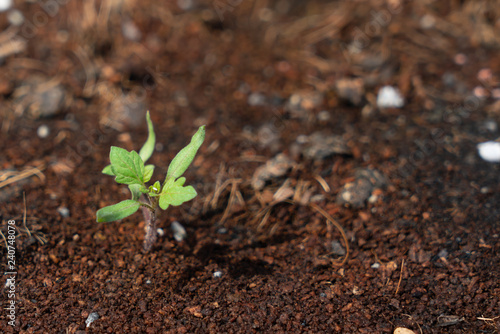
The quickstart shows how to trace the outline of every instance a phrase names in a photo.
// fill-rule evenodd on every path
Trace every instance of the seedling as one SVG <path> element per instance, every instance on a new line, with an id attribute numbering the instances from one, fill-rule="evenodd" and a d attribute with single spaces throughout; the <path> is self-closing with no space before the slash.
<path id="1" fill-rule="evenodd" d="M 146 161 L 150 158 L 154 150 L 156 138 L 150 116 L 148 111 L 146 116 L 149 134 L 145 143 L 138 153 L 134 151 L 128 151 L 122 148 L 111 146 L 110 157 L 111 164 L 103 169 L 103 174 L 114 176 L 116 183 L 127 184 L 130 190 L 132 198 L 110 206 L 99 209 L 96 214 L 97 222 L 109 222 L 119 220 L 134 214 L 141 208 L 145 219 L 145 230 L 144 251 L 147 252 L 151 249 L 157 238 L 156 225 L 156 219 L 158 207 L 165 210 L 171 205 L 178 206 L 196 197 L 197 193 L 192 186 L 184 186 L 186 179 L 182 176 L 192 162 L 205 137 L 205 126 L 201 126 L 193 136 L 190 143 L 179 152 L 170 163 L 165 179 L 162 184 L 158 181 L 149 187 L 145 184 L 150 181 L 154 171 L 155 165 L 145 165 Z M 148 202 L 144 201 L 147 196 Z"/>

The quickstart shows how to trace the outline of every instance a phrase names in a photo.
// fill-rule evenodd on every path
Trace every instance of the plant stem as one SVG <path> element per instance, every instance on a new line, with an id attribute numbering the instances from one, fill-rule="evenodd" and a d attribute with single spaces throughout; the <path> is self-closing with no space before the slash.
<path id="1" fill-rule="evenodd" d="M 155 200 L 150 198 L 151 206 L 143 206 L 141 207 L 143 215 L 145 219 L 145 236 L 143 248 L 145 253 L 149 252 L 155 243 L 157 239 L 156 222 L 156 208 L 157 206 Z"/>
<path id="2" fill-rule="evenodd" d="M 145 235 L 144 244 L 143 248 L 146 253 L 150 251 L 157 238 L 156 223 L 156 215 L 155 211 L 150 211 L 148 208 L 144 207 L 142 209 L 145 220 Z"/>

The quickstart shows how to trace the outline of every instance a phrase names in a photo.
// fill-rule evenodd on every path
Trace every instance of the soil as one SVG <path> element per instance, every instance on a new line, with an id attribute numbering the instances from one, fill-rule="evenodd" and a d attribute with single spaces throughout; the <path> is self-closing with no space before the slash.
<path id="1" fill-rule="evenodd" d="M 25 22 L 16 27 L 12 12 L 0 12 L 1 40 L 0 107 L 0 192 L 2 231 L 7 237 L 9 220 L 15 220 L 19 235 L 15 244 L 15 285 L 2 284 L 1 333 L 393 333 L 399 326 L 417 333 L 500 333 L 500 165 L 481 160 L 475 145 L 499 137 L 500 7 L 496 1 L 267 1 L 103 1 L 14 3 Z M 160 214 L 158 224 L 163 233 L 150 253 L 143 253 L 144 221 L 139 213 L 119 222 L 96 224 L 95 211 L 128 198 L 128 190 L 100 172 L 107 165 L 110 145 L 138 150 L 147 137 L 145 110 L 150 110 L 159 143 L 151 161 L 157 166 L 153 179 L 163 180 L 169 162 L 202 123 L 207 125 L 206 141 L 185 176 L 200 194 L 195 200 Z M 377 92 L 385 85 L 397 87 L 406 101 L 402 108 L 377 108 Z M 187 238 L 177 242 L 169 226 L 176 220 L 187 230 Z M 378 172 L 385 181 L 371 183 L 359 176 L 362 169 Z M 255 185 L 256 171 L 267 163 L 270 169 L 260 187 Z M 289 159 L 285 168 L 273 167 L 273 159 L 282 152 Z M 10 325 L 6 308 L 12 300 L 16 303 L 14 326 Z M 358 201 L 349 204 L 338 195 L 349 188 Z M 8 251 L 2 248 L 2 272 L 8 272 Z M 343 227 L 347 240 L 321 210 Z M 319 149 L 311 149 L 324 139 L 329 144 Z"/>

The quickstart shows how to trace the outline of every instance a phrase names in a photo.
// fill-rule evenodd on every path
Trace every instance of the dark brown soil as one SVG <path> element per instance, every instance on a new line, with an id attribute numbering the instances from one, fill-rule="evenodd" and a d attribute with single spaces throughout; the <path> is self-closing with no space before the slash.
<path id="1" fill-rule="evenodd" d="M 4 235 L 12 218 L 23 231 L 16 241 L 16 298 L 8 299 L 9 286 L 2 285 L 0 333 L 391 333 L 399 326 L 421 333 L 500 333 L 500 166 L 480 159 L 475 145 L 499 137 L 500 109 L 500 7 L 496 1 L 249 1 L 101 1 L 67 1 L 49 9 L 39 3 L 15 2 L 26 21 L 17 29 L 9 23 L 6 12 L 0 13 L 0 54 L 6 54 L 0 66 L 0 211 Z M 100 172 L 108 163 L 110 145 L 138 150 L 147 136 L 144 113 L 150 109 L 159 145 L 151 160 L 157 167 L 153 179 L 163 179 L 168 163 L 201 124 L 207 124 L 207 139 L 185 177 L 200 193 L 194 201 L 161 213 L 158 224 L 166 232 L 148 255 L 143 253 L 144 224 L 140 213 L 115 223 L 96 224 L 95 210 L 128 198 L 128 190 Z M 342 205 L 336 198 L 348 182 L 357 182 L 356 171 L 363 167 L 375 169 L 388 180 L 359 205 Z M 313 159 L 297 141 L 318 131 L 324 136 L 338 135 L 349 150 Z M 282 176 L 270 179 L 258 191 L 251 185 L 255 170 L 280 153 L 285 153 L 294 163 Z M 377 91 L 385 84 L 400 88 L 406 102 L 404 108 L 376 108 Z M 341 234 L 312 205 L 323 209 L 344 227 L 350 250 L 346 263 L 340 265 L 346 246 Z M 169 227 L 176 220 L 187 229 L 187 239 L 177 243 Z M 293 203 L 272 201 L 282 184 L 294 199 Z M 16 301 L 15 326 L 9 326 L 5 308 L 12 299 Z M 23 192 L 26 198 L 26 224 L 33 237 L 23 228 Z M 1 251 L 2 272 L 7 272 L 7 249 Z M 87 327 L 85 322 L 94 311 L 100 317 Z M 135 27 L 141 35 L 124 32 Z"/>

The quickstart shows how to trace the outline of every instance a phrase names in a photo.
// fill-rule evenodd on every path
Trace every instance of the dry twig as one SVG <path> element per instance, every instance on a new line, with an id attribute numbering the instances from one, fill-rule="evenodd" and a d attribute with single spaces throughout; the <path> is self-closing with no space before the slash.
<path id="1" fill-rule="evenodd" d="M 397 287 L 395 294 L 397 295 L 399 291 L 402 279 L 403 274 L 404 260 L 403 258 L 400 272 L 400 276 Z"/>

